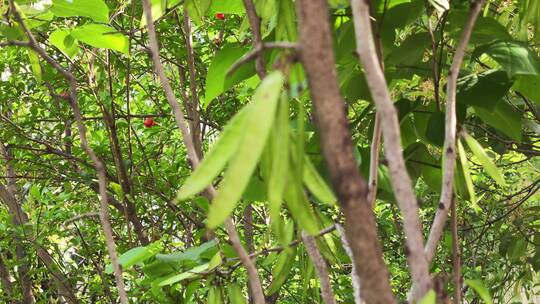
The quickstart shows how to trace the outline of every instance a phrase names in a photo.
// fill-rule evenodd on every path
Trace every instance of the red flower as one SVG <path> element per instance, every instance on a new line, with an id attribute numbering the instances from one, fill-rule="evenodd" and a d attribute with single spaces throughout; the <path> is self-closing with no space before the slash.
<path id="1" fill-rule="evenodd" d="M 224 20 L 225 18 L 225 14 L 223 13 L 216 13 L 215 18 L 216 16 L 216 19 L 220 20 Z"/>
<path id="2" fill-rule="evenodd" d="M 147 117 L 144 121 L 144 126 L 147 128 L 149 128 L 157 124 L 155 122 L 152 117 Z"/>

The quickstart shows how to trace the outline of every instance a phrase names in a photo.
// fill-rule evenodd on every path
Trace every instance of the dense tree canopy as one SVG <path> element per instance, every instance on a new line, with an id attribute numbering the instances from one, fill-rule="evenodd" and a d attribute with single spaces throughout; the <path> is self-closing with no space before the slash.
<path id="1" fill-rule="evenodd" d="M 0 0 L 0 303 L 399 303 L 539 303 L 540 283 L 540 0 L 299 0 Z"/>

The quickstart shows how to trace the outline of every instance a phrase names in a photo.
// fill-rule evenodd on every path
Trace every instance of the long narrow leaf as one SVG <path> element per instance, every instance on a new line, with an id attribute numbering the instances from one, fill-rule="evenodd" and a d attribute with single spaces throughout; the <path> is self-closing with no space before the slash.
<path id="1" fill-rule="evenodd" d="M 467 134 L 464 137 L 469 147 L 473 153 L 480 162 L 483 167 L 490 176 L 501 186 L 505 186 L 506 184 L 502 174 L 493 162 L 486 153 L 480 144 L 471 136 Z"/>
<path id="2" fill-rule="evenodd" d="M 292 216 L 299 226 L 306 231 L 309 235 L 314 235 L 318 232 L 318 228 L 317 219 L 307 198 L 302 188 L 300 188 L 296 183 L 292 183 L 287 186 L 285 194 L 285 200 L 287 204 L 289 210 Z"/>
<path id="3" fill-rule="evenodd" d="M 279 216 L 280 207 L 283 200 L 283 194 L 287 180 L 289 165 L 289 113 L 287 95 L 281 97 L 275 126 L 270 139 L 271 147 L 271 156 L 272 162 L 270 176 L 268 183 L 268 193 L 270 216 L 273 221 Z"/>
<path id="4" fill-rule="evenodd" d="M 304 183 L 309 190 L 318 200 L 322 202 L 330 205 L 334 205 L 337 200 L 334 194 L 324 179 L 320 175 L 309 158 L 305 155 L 304 160 L 303 179 Z"/>
<path id="5" fill-rule="evenodd" d="M 472 202 L 476 202 L 476 197 L 474 187 L 470 173 L 469 166 L 465 151 L 461 142 L 461 140 L 458 140 L 457 145 L 458 143 L 458 149 L 460 161 L 462 166 L 466 185 L 469 193 L 471 203 Z"/>
<path id="6" fill-rule="evenodd" d="M 266 77 L 256 91 L 253 98 L 253 107 L 248 118 L 247 117 L 243 138 L 225 174 L 219 190 L 209 209 L 207 225 L 210 228 L 215 228 L 221 224 L 231 213 L 234 209 L 242 195 L 255 169 L 268 138 L 275 119 L 275 114 L 282 86 L 284 82 L 284 78 L 281 72 L 274 72 Z"/>
<path id="7" fill-rule="evenodd" d="M 226 164 L 235 153 L 239 146 L 246 127 L 246 121 L 252 108 L 252 105 L 248 105 L 235 115 L 224 129 L 221 135 L 194 172 L 190 176 L 185 182 L 177 195 L 177 200 L 183 200 L 199 193 L 207 187 L 222 171 Z"/>

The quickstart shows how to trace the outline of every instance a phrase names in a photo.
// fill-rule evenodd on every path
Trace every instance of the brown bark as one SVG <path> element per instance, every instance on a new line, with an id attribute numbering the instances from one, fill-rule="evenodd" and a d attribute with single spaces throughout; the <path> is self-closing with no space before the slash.
<path id="1" fill-rule="evenodd" d="M 252 0 L 243 0 L 253 37 L 253 45 L 255 49 L 263 49 L 263 43 L 261 35 L 260 26 L 261 22 L 259 17 L 257 15 L 256 10 L 254 4 Z M 264 56 L 263 52 L 259 52 L 256 58 L 255 65 L 258 76 L 262 79 L 266 76 L 266 72 Z"/>
<path id="2" fill-rule="evenodd" d="M 397 111 L 392 102 L 380 61 L 372 31 L 372 20 L 370 16 L 370 6 L 368 0 L 352 0 L 351 4 L 354 20 L 357 50 L 364 72 L 366 80 L 381 120 L 381 126 L 385 148 L 384 150 L 388 164 L 394 195 L 399 206 L 403 217 L 403 223 L 406 245 L 407 259 L 413 283 L 413 287 L 411 295 L 413 301 L 418 301 L 431 289 L 432 285 L 427 262 L 423 250 L 424 244 L 417 200 L 411 180 L 406 169 L 401 143 L 401 138 L 399 122 L 397 116 Z"/>
<path id="3" fill-rule="evenodd" d="M 306 72 L 313 102 L 315 106 L 315 119 L 321 140 L 322 150 L 334 189 L 339 199 L 346 224 L 346 235 L 354 257 L 354 263 L 361 281 L 361 290 L 363 299 L 368 303 L 392 303 L 396 302 L 389 283 L 388 271 L 382 257 L 382 252 L 378 239 L 374 215 L 367 199 L 368 191 L 366 182 L 360 175 L 353 151 L 353 144 L 350 133 L 343 100 L 340 93 L 335 66 L 331 28 L 329 21 L 327 0 L 297 0 L 300 29 L 300 56 Z"/>

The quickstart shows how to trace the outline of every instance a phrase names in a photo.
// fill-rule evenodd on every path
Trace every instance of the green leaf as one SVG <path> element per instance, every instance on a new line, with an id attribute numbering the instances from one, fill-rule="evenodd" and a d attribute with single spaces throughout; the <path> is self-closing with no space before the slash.
<path id="1" fill-rule="evenodd" d="M 480 144 L 471 136 L 467 134 L 464 137 L 469 147 L 473 153 L 479 161 L 488 174 L 501 186 L 505 186 L 506 184 L 504 178 L 502 174 L 486 153 Z"/>
<path id="2" fill-rule="evenodd" d="M 476 200 L 475 190 L 474 187 L 470 173 L 467 156 L 460 139 L 457 142 L 458 147 L 459 157 L 462 167 L 466 185 L 469 193 L 469 200 L 474 203 Z"/>
<path id="3" fill-rule="evenodd" d="M 271 170 L 268 185 L 268 195 L 270 215 L 272 220 L 276 220 L 279 216 L 280 208 L 283 201 L 283 195 L 288 178 L 289 164 L 289 143 L 290 139 L 289 114 L 289 106 L 288 99 L 285 93 L 283 93 L 278 108 L 276 122 L 271 134 L 270 140 L 271 158 Z"/>
<path id="4" fill-rule="evenodd" d="M 184 280 L 192 278 L 205 271 L 208 269 L 209 265 L 210 264 L 206 263 L 195 267 L 188 271 L 179 274 L 173 275 L 167 277 L 158 284 L 160 286 L 165 286 L 174 284 Z"/>
<path id="5" fill-rule="evenodd" d="M 430 115 L 428 125 L 425 136 L 432 143 L 440 147 L 442 147 L 444 143 L 445 123 L 445 112 L 435 112 Z"/>
<path id="6" fill-rule="evenodd" d="M 157 254 L 156 257 L 157 260 L 173 264 L 177 264 L 186 261 L 195 261 L 199 260 L 201 255 L 210 249 L 215 248 L 217 244 L 216 240 L 212 240 L 202 244 L 199 246 L 189 248 L 183 252 L 177 252 L 166 254 Z"/>
<path id="7" fill-rule="evenodd" d="M 496 41 L 491 43 L 479 46 L 474 51 L 472 55 L 473 59 L 477 58 L 483 54 L 487 54 L 501 65 L 501 68 L 507 72 L 509 76 L 524 75 L 536 75 L 540 74 L 540 62 L 537 55 L 525 44 L 515 41 Z"/>
<path id="8" fill-rule="evenodd" d="M 56 16 L 63 17 L 88 17 L 92 19 L 97 22 L 107 23 L 109 18 L 109 10 L 107 6 L 104 1 L 100 0 L 53 0 L 52 5 L 50 9 Z"/>
<path id="9" fill-rule="evenodd" d="M 210 10 L 213 14 L 217 13 L 232 14 L 242 15 L 245 14 L 245 10 L 244 5 L 242 0 L 227 0 L 225 1 L 221 0 L 212 1 L 212 2 Z"/>
<path id="10" fill-rule="evenodd" d="M 131 249 L 119 256 L 118 260 L 120 264 L 124 270 L 136 264 L 144 261 L 154 256 L 163 249 L 162 245 L 159 241 L 143 247 L 136 247 Z M 109 274 L 113 272 L 112 264 L 108 264 L 105 269 L 105 272 Z"/>
<path id="11" fill-rule="evenodd" d="M 205 14 L 206 15 L 210 8 L 212 3 L 212 0 L 186 0 L 185 5 L 184 3 L 186 10 L 187 10 L 189 15 L 194 22 L 199 25 L 202 25 Z"/>
<path id="12" fill-rule="evenodd" d="M 266 291 L 267 295 L 271 295 L 278 291 L 285 282 L 289 276 L 291 270 L 295 260 L 296 252 L 296 246 L 287 250 L 282 251 L 278 256 L 278 260 L 275 266 L 272 271 L 272 277 L 273 279 L 270 285 Z"/>
<path id="13" fill-rule="evenodd" d="M 484 122 L 497 129 L 504 134 L 509 137 L 517 141 L 517 142 L 521 142 L 522 138 L 522 128 L 521 113 L 516 110 L 509 104 L 506 101 L 502 100 L 496 104 L 494 111 L 490 112 L 480 107 L 474 107 L 475 112 Z"/>
<path id="14" fill-rule="evenodd" d="M 221 304 L 222 302 L 221 292 L 220 288 L 216 286 L 212 286 L 209 291 L 208 294 L 207 300 L 207 304 Z"/>
<path id="15" fill-rule="evenodd" d="M 311 235 L 317 234 L 319 230 L 317 219 L 307 198 L 302 188 L 299 187 L 297 183 L 293 182 L 288 184 L 285 194 L 285 199 L 288 208 L 292 216 L 301 228 Z"/>
<path id="16" fill-rule="evenodd" d="M 224 128 L 219 138 L 206 155 L 196 169 L 185 182 L 178 193 L 176 199 L 180 201 L 186 199 L 203 191 L 222 171 L 226 164 L 237 151 L 243 136 L 246 131 L 246 126 L 247 120 L 252 110 L 252 105 L 247 105 L 234 116 Z"/>
<path id="17" fill-rule="evenodd" d="M 70 36 L 70 30 L 62 29 L 58 29 L 50 34 L 49 38 L 49 42 L 54 46 L 71 58 L 79 52 L 80 48 L 79 48 L 77 40 Z"/>
<path id="18" fill-rule="evenodd" d="M 469 44 L 484 44 L 492 42 L 497 39 L 502 40 L 510 40 L 512 39 L 506 28 L 496 19 L 489 17 L 479 17 L 476 22 L 469 41 Z M 465 10 L 455 10 L 453 9 L 448 16 L 446 28 L 448 28 L 449 35 L 454 39 L 460 39 L 464 27 L 470 15 L 469 11 Z"/>
<path id="19" fill-rule="evenodd" d="M 27 52 L 32 70 L 32 71 L 38 82 L 40 82 L 42 78 L 42 71 L 41 66 L 39 62 L 39 55 L 34 51 L 28 48 Z"/>
<path id="20" fill-rule="evenodd" d="M 387 66 L 401 66 L 399 65 L 410 66 L 415 65 L 421 63 L 424 56 L 425 49 L 431 46 L 430 37 L 427 32 L 421 32 L 412 35 L 403 41 L 400 46 L 392 50 L 388 56 L 385 61 Z"/>
<path id="21" fill-rule="evenodd" d="M 279 0 L 278 14 L 277 18 L 276 31 L 276 41 L 297 41 L 297 29 L 295 19 L 295 8 L 293 0 Z"/>
<path id="22" fill-rule="evenodd" d="M 255 71 L 253 62 L 245 64 L 231 75 L 227 77 L 227 73 L 230 67 L 246 53 L 250 49 L 245 47 L 234 44 L 228 44 L 217 52 L 208 69 L 206 80 L 206 93 L 203 107 L 207 107 L 208 103 L 234 85 L 254 75 Z"/>
<path id="23" fill-rule="evenodd" d="M 128 54 L 129 48 L 128 38 L 112 27 L 100 24 L 88 24 L 74 28 L 71 33 L 71 36 L 87 44 L 97 48 L 104 48 L 119 51 L 125 54 Z"/>
<path id="24" fill-rule="evenodd" d="M 458 79 L 457 90 L 457 102 L 468 105 L 481 107 L 489 111 L 493 111 L 495 109 L 497 102 L 505 96 L 512 85 L 513 81 L 508 77 L 507 73 L 501 70 L 491 70 L 480 74 L 472 74 Z"/>
<path id="25" fill-rule="evenodd" d="M 486 304 L 493 304 L 493 302 L 489 293 L 489 292 L 480 280 L 465 279 L 464 282 L 467 285 L 477 292 L 478 294 Z"/>
<path id="26" fill-rule="evenodd" d="M 307 155 L 306 155 L 304 159 L 304 167 L 303 180 L 306 186 L 309 190 L 319 201 L 330 205 L 334 205 L 337 200 L 333 192 L 324 179 L 320 175 Z"/>
<path id="27" fill-rule="evenodd" d="M 242 291 L 239 285 L 235 283 L 227 284 L 227 288 L 229 300 L 231 304 L 244 304 L 246 303 L 246 299 L 242 293 Z"/>
<path id="28" fill-rule="evenodd" d="M 540 75 L 521 75 L 516 77 L 517 79 L 513 87 L 514 90 L 517 91 L 540 106 Z"/>
<path id="29" fill-rule="evenodd" d="M 426 294 L 419 302 L 419 304 L 435 304 L 437 303 L 437 299 L 436 294 L 434 290 L 430 289 Z"/>
<path id="30" fill-rule="evenodd" d="M 151 10 L 152 20 L 156 20 L 161 17 L 165 13 L 166 9 L 165 5 L 165 1 L 161 0 L 151 0 Z M 140 24 L 139 27 L 142 28 L 146 26 L 146 16 L 144 12 L 143 11 L 141 18 Z"/>
<path id="31" fill-rule="evenodd" d="M 224 177 L 217 194 L 210 206 L 207 224 L 208 228 L 215 228 L 221 224 L 230 214 L 234 209 L 246 187 L 255 169 L 268 138 L 275 118 L 275 114 L 279 98 L 284 81 L 284 77 L 281 73 L 276 71 L 268 75 L 262 82 L 253 97 L 253 107 L 249 116 L 246 121 L 246 126 L 250 127 L 243 132 L 245 133 L 233 158 L 230 163 L 229 167 L 226 171 Z"/>
<path id="32" fill-rule="evenodd" d="M 141 268 L 146 277 L 153 278 L 162 277 L 171 273 L 174 271 L 174 268 L 168 263 L 160 261 L 154 261 L 154 262 L 147 264 L 146 264 Z"/>

